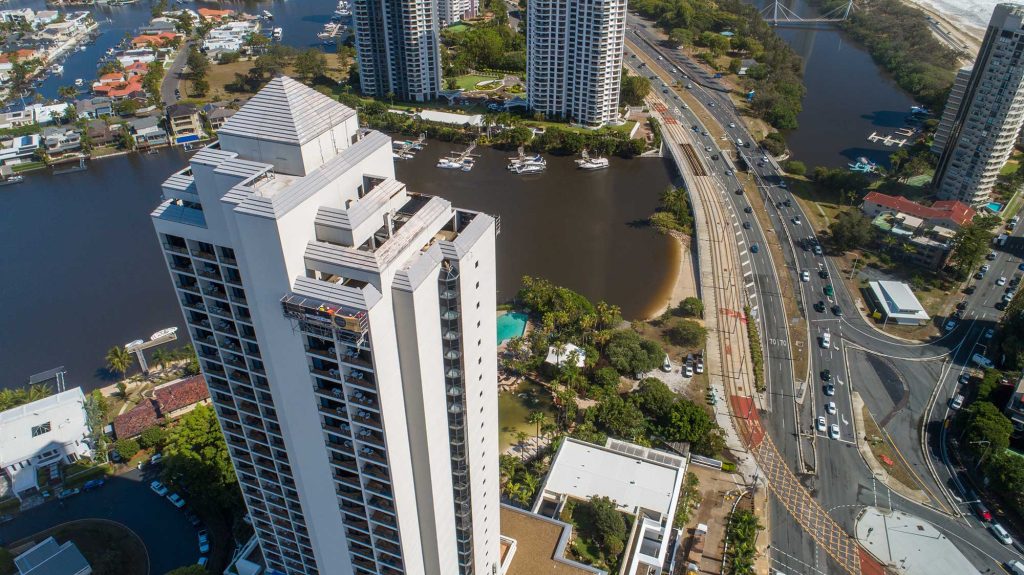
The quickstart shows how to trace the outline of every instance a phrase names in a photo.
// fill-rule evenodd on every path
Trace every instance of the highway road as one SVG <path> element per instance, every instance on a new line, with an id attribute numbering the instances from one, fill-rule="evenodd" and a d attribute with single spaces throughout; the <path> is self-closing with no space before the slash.
<path id="1" fill-rule="evenodd" d="M 655 32 L 636 16 L 629 15 L 626 62 L 639 73 L 652 78 L 652 85 L 674 118 L 685 127 L 695 127 L 707 161 L 718 178 L 721 191 L 729 199 L 744 262 L 743 279 L 759 321 L 766 354 L 768 390 L 760 404 L 763 421 L 783 457 L 820 504 L 851 534 L 857 513 L 866 505 L 899 509 L 923 517 L 940 527 L 982 573 L 1020 554 L 998 542 L 975 520 L 959 516 L 969 512 L 959 500 L 952 468 L 946 466 L 939 440 L 948 400 L 967 359 L 985 345 L 984 331 L 994 326 L 1000 312 L 993 307 L 1003 293 L 993 281 L 1002 274 L 1009 278 L 1021 260 L 1019 253 L 1001 252 L 973 294 L 965 296 L 968 310 L 964 320 L 944 336 L 927 343 L 910 342 L 881 333 L 858 310 L 859 294 L 851 294 L 837 277 L 838 271 L 827 254 L 815 254 L 816 233 L 787 189 L 777 163 L 761 155 L 719 82 L 680 52 L 661 45 Z M 880 422 L 919 481 L 928 502 L 924 505 L 893 493 L 874 477 L 857 450 L 852 396 L 857 391 L 876 420 Z M 773 497 L 772 522 L 772 565 L 786 573 L 843 573 Z M 744 159 L 760 193 L 769 223 L 763 230 L 754 205 L 746 195 L 733 192 L 743 187 L 734 172 L 736 155 Z M 794 318 L 788 316 L 782 303 L 780 282 L 790 281 L 799 295 L 798 313 L 809 321 L 803 333 L 790 333 Z M 808 374 L 793 374 L 789 340 L 805 340 L 810 358 Z M 766 238 L 773 236 L 783 248 L 780 263 L 766 247 Z M 816 417 L 825 417 L 826 432 L 817 431 Z M 839 428 L 838 438 L 829 438 L 828 428 L 835 423 Z M 693 107 L 698 112 L 718 126 L 703 125 Z M 828 383 L 835 387 L 835 395 L 825 395 Z M 829 347 L 822 345 L 824 333 L 829 332 Z M 830 381 L 822 380 L 827 369 Z"/>

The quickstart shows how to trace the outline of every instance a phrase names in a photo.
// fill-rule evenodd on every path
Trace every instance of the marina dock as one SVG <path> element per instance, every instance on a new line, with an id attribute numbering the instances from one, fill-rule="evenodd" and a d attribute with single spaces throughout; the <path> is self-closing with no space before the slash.
<path id="1" fill-rule="evenodd" d="M 393 157 L 396 159 L 411 159 L 415 156 L 415 152 L 423 149 L 426 145 L 426 134 L 422 132 L 416 140 L 398 141 L 393 142 Z"/>
<path id="2" fill-rule="evenodd" d="M 458 169 L 467 172 L 471 170 L 474 165 L 476 160 L 480 156 L 472 153 L 477 146 L 477 142 L 473 141 L 463 152 L 445 157 L 441 158 L 437 164 L 437 168 L 448 169 Z"/>
<path id="3" fill-rule="evenodd" d="M 907 144 L 909 138 L 898 138 L 888 135 L 880 135 L 876 132 L 872 132 L 867 138 L 868 141 L 873 142 L 880 142 L 886 146 L 892 146 L 901 147 Z"/>

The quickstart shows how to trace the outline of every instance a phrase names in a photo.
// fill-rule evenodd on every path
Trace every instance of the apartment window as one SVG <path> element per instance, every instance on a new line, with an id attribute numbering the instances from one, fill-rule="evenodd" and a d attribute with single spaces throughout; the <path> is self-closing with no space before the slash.
<path id="1" fill-rule="evenodd" d="M 46 422 L 36 426 L 31 427 L 31 433 L 32 437 L 36 437 L 42 435 L 51 431 L 51 422 Z"/>

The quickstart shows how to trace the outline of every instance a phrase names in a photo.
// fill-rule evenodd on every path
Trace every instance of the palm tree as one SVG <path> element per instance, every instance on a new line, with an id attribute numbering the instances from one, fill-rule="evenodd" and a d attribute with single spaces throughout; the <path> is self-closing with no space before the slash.
<path id="1" fill-rule="evenodd" d="M 172 354 L 164 349 L 158 349 L 153 352 L 151 360 L 158 368 L 163 369 L 165 365 L 172 360 Z"/>
<path id="2" fill-rule="evenodd" d="M 39 384 L 31 385 L 28 389 L 26 398 L 27 402 L 33 402 L 48 397 L 53 393 L 50 387 L 44 383 Z"/>
<path id="3" fill-rule="evenodd" d="M 536 428 L 535 445 L 538 451 L 540 447 L 539 441 L 540 435 L 540 430 L 543 424 L 548 423 L 548 416 L 543 412 L 539 411 L 535 411 L 530 413 L 527 419 L 528 423 L 535 424 Z"/>
<path id="4" fill-rule="evenodd" d="M 78 91 L 76 87 L 72 85 L 66 85 L 58 88 L 58 96 L 63 99 L 72 100 L 77 97 Z"/>
<path id="5" fill-rule="evenodd" d="M 515 432 L 515 437 L 520 450 L 521 459 L 525 462 L 525 444 L 528 434 L 521 430 Z"/>
<path id="6" fill-rule="evenodd" d="M 132 353 L 119 346 L 116 346 L 109 349 L 106 356 L 107 368 L 111 371 L 119 374 L 124 378 L 133 361 Z"/>

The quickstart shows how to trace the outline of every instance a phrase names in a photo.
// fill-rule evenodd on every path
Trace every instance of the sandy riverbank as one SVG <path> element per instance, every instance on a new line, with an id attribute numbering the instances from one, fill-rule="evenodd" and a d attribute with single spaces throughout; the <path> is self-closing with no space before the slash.
<path id="1" fill-rule="evenodd" d="M 689 238 L 685 238 L 677 234 L 672 234 L 672 238 L 676 243 L 675 254 L 676 274 L 672 289 L 665 298 L 663 304 L 646 319 L 654 319 L 661 316 L 669 309 L 677 305 L 684 299 L 688 297 L 698 297 L 693 255 Z"/>

